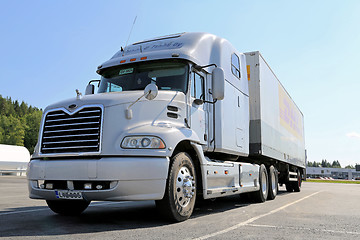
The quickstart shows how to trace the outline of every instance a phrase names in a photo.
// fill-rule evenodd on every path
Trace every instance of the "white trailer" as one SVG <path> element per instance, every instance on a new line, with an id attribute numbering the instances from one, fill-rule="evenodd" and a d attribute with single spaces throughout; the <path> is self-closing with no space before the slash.
<path id="1" fill-rule="evenodd" d="M 272 164 L 280 171 L 279 178 L 279 183 L 285 183 L 288 191 L 300 191 L 301 179 L 306 177 L 304 131 L 304 122 L 302 113 L 275 75 L 260 53 L 258 52 L 245 53 L 248 71 L 250 106 L 250 156 L 252 162 Z M 288 179 L 300 181 L 296 184 L 290 183 Z"/>
<path id="2" fill-rule="evenodd" d="M 155 200 L 160 212 L 175 221 L 182 221 L 191 217 L 196 199 L 207 199 L 249 192 L 255 201 L 262 202 L 276 198 L 279 183 L 286 184 L 288 191 L 300 191 L 302 177 L 305 170 L 305 154 L 303 134 L 303 119 L 301 113 L 271 71 L 258 52 L 244 54 L 239 52 L 225 39 L 206 33 L 181 33 L 138 42 L 121 49 L 109 60 L 98 67 L 97 72 L 101 77 L 96 95 L 92 80 L 87 87 L 85 95 L 50 105 L 45 109 L 40 129 L 39 140 L 28 169 L 28 178 L 30 197 L 36 199 L 45 199 L 52 210 L 60 214 L 81 214 L 92 200 L 118 201 L 135 200 Z M 287 110 L 296 112 L 297 125 L 287 122 Z"/>

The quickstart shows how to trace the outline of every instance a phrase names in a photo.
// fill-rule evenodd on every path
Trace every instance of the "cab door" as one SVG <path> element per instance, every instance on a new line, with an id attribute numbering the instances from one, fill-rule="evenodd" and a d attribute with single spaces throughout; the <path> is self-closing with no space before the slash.
<path id="1" fill-rule="evenodd" d="M 208 116 L 206 106 L 207 105 L 204 101 L 206 92 L 205 91 L 206 87 L 205 76 L 202 72 L 193 71 L 191 74 L 191 88 L 190 105 L 191 103 L 190 112 L 190 124 L 191 128 L 198 136 L 201 144 L 207 145 L 205 147 L 207 147 L 208 135 L 207 131 L 208 127 L 207 128 Z"/>

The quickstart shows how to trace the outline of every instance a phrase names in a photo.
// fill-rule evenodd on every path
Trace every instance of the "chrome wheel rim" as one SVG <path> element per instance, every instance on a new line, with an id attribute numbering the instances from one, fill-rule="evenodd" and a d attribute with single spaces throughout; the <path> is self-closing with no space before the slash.
<path id="1" fill-rule="evenodd" d="M 269 173 L 271 174 L 271 178 L 270 181 L 271 179 L 271 184 L 273 195 L 277 194 L 276 193 L 276 179 L 275 172 L 271 172 L 273 173 Z"/>
<path id="2" fill-rule="evenodd" d="M 176 178 L 176 193 L 175 200 L 181 207 L 185 207 L 189 204 L 195 193 L 195 182 L 193 177 L 190 171 L 187 167 L 183 166 L 179 171 Z"/>
<path id="3" fill-rule="evenodd" d="M 261 182 L 262 186 L 262 190 L 263 196 L 265 196 L 267 191 L 267 181 L 266 177 L 267 177 L 265 172 L 262 172 L 262 180 Z"/>

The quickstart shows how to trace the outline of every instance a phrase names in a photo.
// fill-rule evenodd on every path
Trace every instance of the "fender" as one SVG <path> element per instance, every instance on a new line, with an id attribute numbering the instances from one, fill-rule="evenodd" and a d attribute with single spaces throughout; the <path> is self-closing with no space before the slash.
<path id="1" fill-rule="evenodd" d="M 188 141 L 202 147 L 198 144 L 200 143 L 200 139 L 196 133 L 191 129 L 187 128 L 183 126 L 177 126 L 170 123 L 160 123 L 158 124 L 148 125 L 144 125 L 133 128 L 129 130 L 122 134 L 119 138 L 119 143 L 125 136 L 147 135 L 152 136 L 156 136 L 162 139 L 165 143 L 166 149 L 162 150 L 152 149 L 127 149 L 121 151 L 126 151 L 126 155 L 134 155 L 159 156 L 164 156 L 168 157 L 172 156 L 173 152 L 178 144 L 183 141 Z"/>

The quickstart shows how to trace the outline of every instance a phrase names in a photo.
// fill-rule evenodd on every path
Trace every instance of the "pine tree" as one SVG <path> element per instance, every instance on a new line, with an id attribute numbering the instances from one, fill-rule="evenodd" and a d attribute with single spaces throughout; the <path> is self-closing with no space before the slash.
<path id="1" fill-rule="evenodd" d="M 32 153 L 36 144 L 38 135 L 39 129 L 42 113 L 42 111 L 35 107 L 29 106 L 23 100 L 20 105 L 18 100 L 12 101 L 11 97 L 3 98 L 0 94 L 0 144 L 4 144 L 24 146 Z"/>

